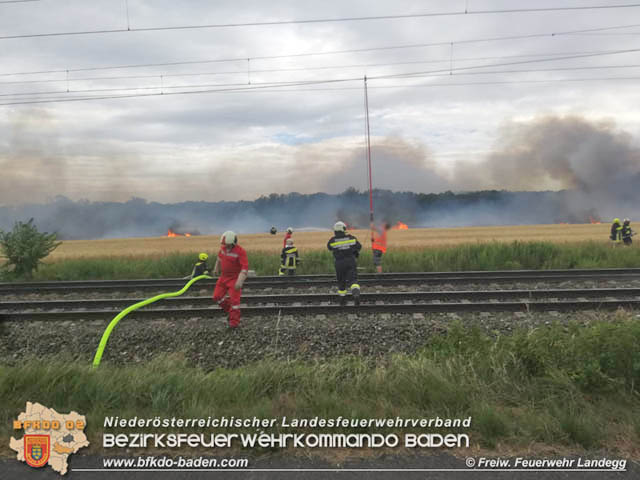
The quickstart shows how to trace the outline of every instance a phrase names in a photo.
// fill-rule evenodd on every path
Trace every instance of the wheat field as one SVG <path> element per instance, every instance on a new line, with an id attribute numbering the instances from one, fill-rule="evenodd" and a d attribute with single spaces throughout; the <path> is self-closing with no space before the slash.
<path id="1" fill-rule="evenodd" d="M 388 249 L 414 249 L 470 243 L 525 241 L 548 241 L 558 243 L 567 243 L 585 241 L 601 241 L 606 244 L 608 240 L 609 224 L 552 224 L 546 225 L 484 227 L 434 228 L 419 228 L 404 230 L 389 230 Z M 155 237 L 89 240 L 65 240 L 47 259 L 55 261 L 79 258 L 162 256 L 172 253 L 191 253 L 206 252 L 210 254 L 218 250 L 219 235 L 205 235 L 188 237 Z M 273 234 L 239 234 L 239 244 L 248 250 L 274 253 L 282 251 L 283 233 Z M 302 250 L 316 250 L 326 248 L 326 243 L 333 233 L 328 230 L 319 232 L 294 232 L 295 244 Z M 350 232 L 356 236 L 365 247 L 370 246 L 370 233 L 366 230 L 355 230 Z"/>

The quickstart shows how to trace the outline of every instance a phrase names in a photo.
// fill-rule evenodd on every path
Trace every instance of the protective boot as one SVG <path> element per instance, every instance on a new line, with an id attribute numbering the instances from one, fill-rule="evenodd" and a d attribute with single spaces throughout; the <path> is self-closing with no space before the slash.
<path id="1" fill-rule="evenodd" d="M 235 305 L 231 307 L 229 315 L 229 319 L 228 324 L 229 328 L 234 329 L 239 327 L 240 325 L 241 314 L 240 313 L 240 307 L 239 305 Z"/>
<path id="2" fill-rule="evenodd" d="M 360 288 L 359 284 L 355 283 L 353 283 L 350 288 L 351 294 L 352 295 L 354 300 L 354 304 L 356 307 L 360 305 Z"/>
<path id="3" fill-rule="evenodd" d="M 355 288 L 351 291 L 354 300 L 354 304 L 357 308 L 360 304 L 360 290 L 359 288 Z"/>

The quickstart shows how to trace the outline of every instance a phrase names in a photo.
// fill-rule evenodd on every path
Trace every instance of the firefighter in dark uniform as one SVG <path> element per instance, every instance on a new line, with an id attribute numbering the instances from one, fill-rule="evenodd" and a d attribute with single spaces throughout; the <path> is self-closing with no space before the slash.
<path id="1" fill-rule="evenodd" d="M 293 239 L 286 239 L 286 245 L 283 249 L 281 255 L 281 266 L 279 271 L 279 275 L 282 276 L 286 274 L 289 275 L 295 275 L 296 269 L 299 262 L 300 262 L 298 250 L 294 245 Z"/>
<path id="2" fill-rule="evenodd" d="M 208 257 L 207 253 L 200 253 L 198 257 L 198 261 L 195 265 L 192 272 L 190 278 L 194 278 L 201 275 L 210 275 L 210 269 L 207 263 Z"/>
<path id="3" fill-rule="evenodd" d="M 338 284 L 338 291 L 340 298 L 340 306 L 346 305 L 347 286 L 348 286 L 354 299 L 354 303 L 357 307 L 360 302 L 360 287 L 357 283 L 357 267 L 356 260 L 362 247 L 358 240 L 353 236 L 346 233 L 346 224 L 340 221 L 334 225 L 334 235 L 328 242 L 327 247 L 334 255 L 336 275 Z"/>
<path id="4" fill-rule="evenodd" d="M 621 235 L 622 240 L 625 246 L 630 246 L 632 243 L 632 237 L 636 233 L 631 229 L 630 224 L 630 220 L 627 218 L 625 218 L 622 226 Z"/>
<path id="5" fill-rule="evenodd" d="M 612 241 L 614 247 L 622 242 L 622 227 L 619 218 L 615 218 L 612 224 L 610 234 L 610 238 Z"/>
<path id="6" fill-rule="evenodd" d="M 270 234 L 272 235 L 276 235 L 277 231 L 276 227 L 274 226 L 272 226 L 270 230 Z"/>

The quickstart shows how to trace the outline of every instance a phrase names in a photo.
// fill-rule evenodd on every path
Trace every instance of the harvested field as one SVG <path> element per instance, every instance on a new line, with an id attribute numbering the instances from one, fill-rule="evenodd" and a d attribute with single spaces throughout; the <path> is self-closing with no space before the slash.
<path id="1" fill-rule="evenodd" d="M 434 228 L 420 228 L 389 231 L 389 245 L 394 249 L 412 249 L 480 242 L 542 241 L 561 243 L 588 241 L 601 241 L 606 245 L 609 228 L 607 224 L 552 224 L 546 225 L 486 227 Z M 173 253 L 196 253 L 202 251 L 211 252 L 218 248 L 219 236 L 206 235 L 187 237 L 155 237 L 95 240 L 67 240 L 47 259 L 54 261 L 78 258 L 88 258 L 116 256 L 120 257 L 161 256 Z M 248 250 L 275 253 L 282 249 L 283 232 L 274 236 L 267 234 L 252 234 L 240 235 L 240 244 Z M 328 230 L 324 232 L 294 232 L 294 238 L 297 246 L 306 250 L 324 249 L 332 233 Z M 366 247 L 370 243 L 368 230 L 356 230 L 352 232 Z"/>

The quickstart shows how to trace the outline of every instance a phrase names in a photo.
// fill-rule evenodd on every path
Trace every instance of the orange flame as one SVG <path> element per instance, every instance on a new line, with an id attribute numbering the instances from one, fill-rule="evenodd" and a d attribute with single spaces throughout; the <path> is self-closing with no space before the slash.
<path id="1" fill-rule="evenodd" d="M 183 234 L 175 232 L 171 229 L 169 228 L 167 233 L 167 237 L 179 237 L 183 236 L 185 237 L 189 237 L 192 235 L 189 233 L 185 233 Z"/>
<path id="2" fill-rule="evenodd" d="M 392 229 L 402 230 L 406 230 L 410 227 L 404 223 L 400 221 L 398 221 L 395 226 L 392 227 Z"/>
<path id="3" fill-rule="evenodd" d="M 601 224 L 601 222 L 596 220 L 596 219 L 592 218 L 594 217 L 589 216 L 589 220 L 591 224 Z"/>

